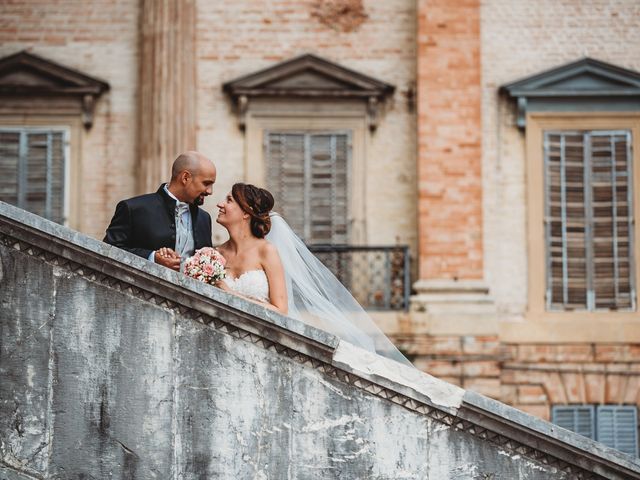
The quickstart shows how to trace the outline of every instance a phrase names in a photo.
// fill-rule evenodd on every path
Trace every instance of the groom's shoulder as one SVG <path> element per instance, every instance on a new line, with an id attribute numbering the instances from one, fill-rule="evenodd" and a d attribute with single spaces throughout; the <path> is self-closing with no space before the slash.
<path id="1" fill-rule="evenodd" d="M 132 206 L 138 206 L 152 203 L 161 202 L 163 198 L 156 192 L 152 192 L 154 193 L 149 193 L 136 196 L 123 200 L 123 201 Z"/>

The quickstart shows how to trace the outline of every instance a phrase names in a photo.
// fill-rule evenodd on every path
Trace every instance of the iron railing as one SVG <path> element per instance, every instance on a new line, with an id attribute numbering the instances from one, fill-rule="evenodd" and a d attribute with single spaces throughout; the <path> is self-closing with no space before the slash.
<path id="1" fill-rule="evenodd" d="M 409 305 L 410 287 L 410 259 L 408 246 L 363 246 L 314 244 L 308 248 L 329 268 L 365 309 L 370 310 L 407 310 Z"/>

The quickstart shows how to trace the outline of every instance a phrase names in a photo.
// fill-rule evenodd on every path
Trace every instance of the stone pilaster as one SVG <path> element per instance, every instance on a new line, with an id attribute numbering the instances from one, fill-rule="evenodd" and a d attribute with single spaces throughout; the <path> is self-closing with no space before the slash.
<path id="1" fill-rule="evenodd" d="M 155 191 L 159 184 L 169 179 L 171 163 L 181 151 L 196 148 L 196 64 L 195 37 L 196 31 L 195 0 L 141 0 L 140 111 L 138 181 L 139 192 Z"/>

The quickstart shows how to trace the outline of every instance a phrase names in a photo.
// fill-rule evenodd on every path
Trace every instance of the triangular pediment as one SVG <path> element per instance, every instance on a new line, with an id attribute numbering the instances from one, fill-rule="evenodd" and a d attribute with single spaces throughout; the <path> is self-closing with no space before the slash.
<path id="1" fill-rule="evenodd" d="M 96 96 L 109 89 L 109 85 L 105 82 L 25 51 L 0 59 L 0 93 L 17 94 L 21 93 L 50 95 L 61 94 L 91 95 Z"/>
<path id="2" fill-rule="evenodd" d="M 514 97 L 575 97 L 596 96 L 600 97 L 613 96 L 635 96 L 640 95 L 640 73 L 626 69 L 590 58 L 585 58 L 520 80 L 503 86 L 501 90 Z"/>
<path id="3" fill-rule="evenodd" d="M 359 88 L 356 86 L 346 84 L 335 79 L 320 72 L 315 72 L 310 70 L 305 72 L 299 72 L 290 76 L 278 78 L 271 82 L 267 82 L 262 86 L 265 88 L 292 89 L 317 89 L 326 90 Z"/>
<path id="4" fill-rule="evenodd" d="M 307 54 L 233 80 L 224 85 L 224 90 L 234 98 L 244 95 L 248 97 L 267 96 L 302 96 L 315 97 L 319 96 L 347 98 L 352 97 L 372 97 L 383 98 L 394 91 L 394 86 L 311 54 Z"/>

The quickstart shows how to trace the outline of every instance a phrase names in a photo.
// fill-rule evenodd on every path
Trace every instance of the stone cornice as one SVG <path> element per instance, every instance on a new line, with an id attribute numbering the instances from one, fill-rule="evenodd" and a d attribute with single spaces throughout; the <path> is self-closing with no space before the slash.
<path id="1" fill-rule="evenodd" d="M 0 95 L 14 96 L 22 96 L 26 98 L 37 97 L 75 97 L 79 98 L 84 126 L 88 129 L 93 125 L 93 117 L 96 101 L 103 93 L 109 90 L 109 84 L 103 81 L 62 65 L 40 57 L 26 51 L 21 51 L 12 55 L 0 59 Z"/>
<path id="2" fill-rule="evenodd" d="M 627 455 L 475 393 L 466 391 L 413 369 L 361 350 L 327 333 L 186 277 L 34 215 L 0 202 L 0 244 L 57 267 L 62 271 L 128 294 L 168 309 L 180 316 L 206 325 L 232 337 L 247 341 L 388 401 L 435 420 L 450 428 L 468 433 L 498 446 L 514 458 L 523 457 L 540 465 L 548 465 L 565 474 L 566 478 L 585 479 L 640 479 L 640 463 Z"/>
<path id="3" fill-rule="evenodd" d="M 598 111 L 617 110 L 627 103 L 631 104 L 631 109 L 640 99 L 640 73 L 591 58 L 584 58 L 501 86 L 499 91 L 516 100 L 518 111 L 517 125 L 521 128 L 526 127 L 526 116 L 535 102 L 544 101 L 562 111 Z"/>
<path id="4" fill-rule="evenodd" d="M 246 121 L 245 117 L 252 99 L 257 98 L 319 99 L 317 98 L 336 100 L 355 99 L 366 103 L 369 127 L 374 131 L 377 127 L 377 117 L 380 103 L 395 91 L 395 86 L 311 54 L 306 54 L 277 64 L 268 68 L 231 80 L 223 85 L 223 89 L 232 99 L 236 106 L 240 127 L 244 128 Z"/>

